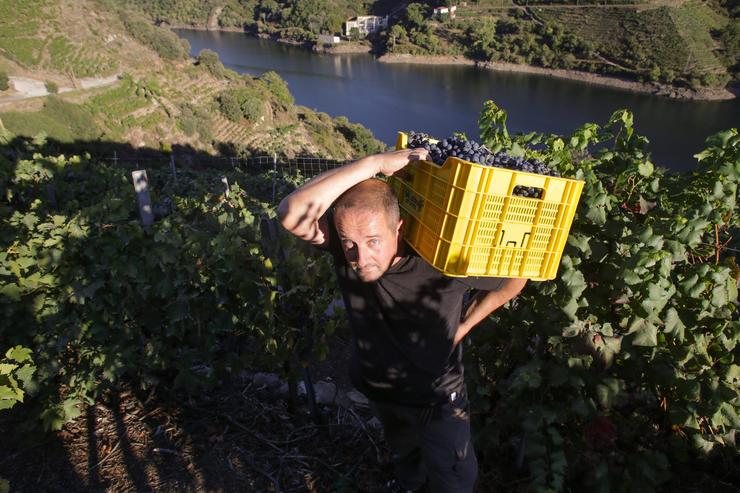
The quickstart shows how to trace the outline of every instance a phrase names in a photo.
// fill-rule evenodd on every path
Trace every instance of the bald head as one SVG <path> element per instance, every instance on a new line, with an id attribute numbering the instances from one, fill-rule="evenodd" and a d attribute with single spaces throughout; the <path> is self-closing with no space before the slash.
<path id="1" fill-rule="evenodd" d="M 385 218 L 388 225 L 391 229 L 395 229 L 400 219 L 400 214 L 398 201 L 391 187 L 384 181 L 374 178 L 363 181 L 352 187 L 343 193 L 334 203 L 334 209 L 335 215 L 340 215 L 344 212 L 351 210 L 358 210 L 367 211 L 376 214 L 382 214 Z"/>
<path id="2" fill-rule="evenodd" d="M 401 245 L 401 223 L 398 202 L 392 189 L 385 182 L 375 179 L 368 179 L 350 188 L 334 202 L 334 223 L 344 255 L 348 263 L 362 281 L 371 282 L 379 279 L 400 258 L 397 254 Z"/>

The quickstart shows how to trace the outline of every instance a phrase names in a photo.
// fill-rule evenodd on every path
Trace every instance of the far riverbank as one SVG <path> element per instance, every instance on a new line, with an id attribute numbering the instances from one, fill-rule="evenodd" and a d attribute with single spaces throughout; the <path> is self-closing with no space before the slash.
<path id="1" fill-rule="evenodd" d="M 333 116 L 344 116 L 369 128 L 377 138 L 390 145 L 396 140 L 398 130 L 414 129 L 439 136 L 460 132 L 470 135 L 479 135 L 477 119 L 485 101 L 493 100 L 508 113 L 507 127 L 511 133 L 536 131 L 546 134 L 567 135 L 587 122 L 602 124 L 617 110 L 627 108 L 634 114 L 635 130 L 650 141 L 649 153 L 654 164 L 676 170 L 692 169 L 696 164 L 692 156 L 703 149 L 705 138 L 718 132 L 737 126 L 737 116 L 740 112 L 740 99 L 725 101 L 695 101 L 674 99 L 536 74 L 483 70 L 464 59 L 455 60 L 456 66 L 433 63 L 378 63 L 377 58 L 365 53 L 341 56 L 328 56 L 287 44 L 238 33 L 181 30 L 177 33 L 190 42 L 192 57 L 204 49 L 215 50 L 226 67 L 256 77 L 270 71 L 277 72 L 287 83 L 296 103 Z"/>
<path id="2" fill-rule="evenodd" d="M 493 71 L 541 75 L 619 89 L 639 93 L 680 100 L 713 101 L 725 101 L 735 99 L 738 95 L 728 89 L 703 89 L 698 91 L 655 83 L 645 83 L 583 71 L 546 68 L 523 64 L 517 64 L 506 62 L 481 62 L 461 56 L 397 54 L 387 54 L 375 58 L 382 63 L 440 65 L 463 65 L 474 66 Z M 262 39 L 267 39 L 280 43 L 303 47 L 321 53 L 336 55 L 363 53 L 371 53 L 372 47 L 364 44 L 344 42 L 328 48 L 322 48 L 308 42 L 302 42 L 265 33 L 254 33 L 241 28 L 225 28 L 211 29 L 206 26 L 184 25 L 168 25 L 173 29 L 186 29 L 200 31 L 242 33 Z"/>
<path id="3" fill-rule="evenodd" d="M 405 63 L 439 65 L 465 65 L 474 66 L 493 71 L 535 74 L 582 82 L 675 99 L 718 101 L 735 99 L 736 95 L 732 92 L 726 89 L 696 91 L 653 83 L 644 83 L 582 71 L 546 68 L 523 64 L 517 64 L 505 62 L 482 62 L 473 60 L 460 56 L 444 56 L 397 54 L 388 54 L 376 58 L 381 63 Z"/>

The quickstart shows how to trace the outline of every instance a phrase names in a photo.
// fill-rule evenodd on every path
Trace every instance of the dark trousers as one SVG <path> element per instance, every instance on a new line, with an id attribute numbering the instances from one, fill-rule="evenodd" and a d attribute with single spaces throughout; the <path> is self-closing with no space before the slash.
<path id="1" fill-rule="evenodd" d="M 477 461 L 471 440 L 469 409 L 468 401 L 464 395 L 458 395 L 453 401 L 430 408 L 424 409 L 380 402 L 373 402 L 373 407 L 384 428 L 385 439 L 391 451 L 396 478 L 404 488 L 412 490 L 420 488 L 426 484 L 432 493 L 464 493 L 473 491 L 478 471 Z"/>

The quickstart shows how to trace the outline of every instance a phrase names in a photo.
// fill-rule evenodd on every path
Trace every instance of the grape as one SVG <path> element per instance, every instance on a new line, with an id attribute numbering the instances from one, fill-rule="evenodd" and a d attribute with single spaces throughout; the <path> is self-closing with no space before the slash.
<path id="1" fill-rule="evenodd" d="M 557 177 L 560 175 L 548 166 L 543 162 L 535 159 L 526 160 L 522 157 L 513 157 L 503 152 L 493 153 L 484 145 L 472 140 L 468 140 L 455 136 L 449 137 L 433 143 L 431 138 L 428 134 L 417 132 L 409 132 L 408 148 L 423 148 L 429 152 L 428 159 L 438 165 L 442 165 L 448 157 L 455 157 L 470 162 L 486 166 L 505 168 L 511 170 Z M 513 191 L 513 195 L 534 198 L 542 198 L 543 189 L 535 187 L 516 186 Z"/>

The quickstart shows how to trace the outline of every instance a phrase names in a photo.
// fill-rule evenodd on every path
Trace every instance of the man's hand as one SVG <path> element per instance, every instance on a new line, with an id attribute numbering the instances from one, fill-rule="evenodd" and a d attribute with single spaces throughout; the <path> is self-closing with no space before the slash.
<path id="1" fill-rule="evenodd" d="M 282 200 L 277 209 L 279 219 L 284 228 L 296 236 L 319 246 L 327 244 L 329 228 L 323 214 L 339 196 L 353 186 L 380 173 L 390 176 L 414 160 L 425 159 L 429 152 L 423 149 L 405 149 L 365 157 L 347 165 L 324 172 L 300 187 Z"/>
<path id="2" fill-rule="evenodd" d="M 422 148 L 417 148 L 415 149 L 403 149 L 389 152 L 377 155 L 378 163 L 378 171 L 386 176 L 390 176 L 403 168 L 412 161 L 419 160 L 425 160 L 428 156 L 428 151 Z"/>

